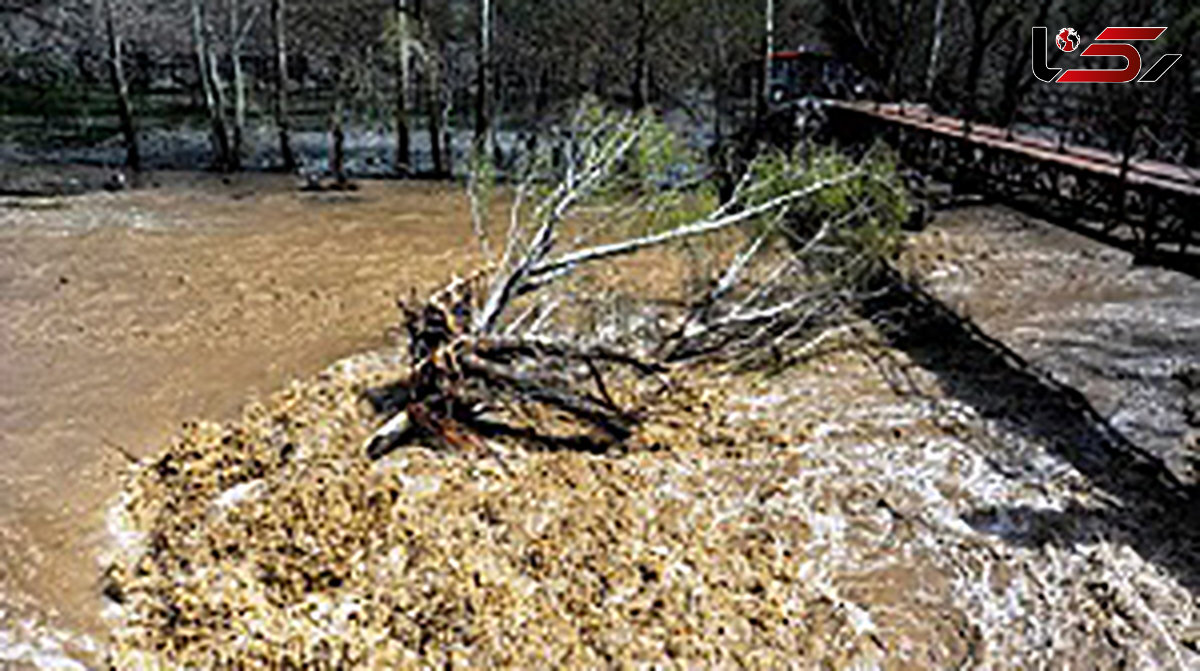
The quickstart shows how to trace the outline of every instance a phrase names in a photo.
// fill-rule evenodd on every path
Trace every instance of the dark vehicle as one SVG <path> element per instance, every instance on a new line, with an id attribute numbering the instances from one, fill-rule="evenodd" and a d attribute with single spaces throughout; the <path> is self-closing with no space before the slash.
<path id="1" fill-rule="evenodd" d="M 771 55 L 770 64 L 768 104 L 772 106 L 784 104 L 806 97 L 847 99 L 854 96 L 852 82 L 856 79 L 848 66 L 835 59 L 829 51 L 819 48 L 809 47 L 791 51 L 781 51 Z"/>
<path id="2" fill-rule="evenodd" d="M 761 146 L 792 147 L 804 139 L 818 138 L 826 130 L 824 106 L 828 99 L 851 99 L 860 97 L 865 89 L 864 82 L 850 66 L 835 58 L 829 50 L 819 46 L 803 46 L 793 50 L 773 52 L 770 57 L 765 99 L 763 81 L 764 69 L 762 60 L 748 61 L 737 68 L 730 88 L 733 99 L 726 109 L 730 117 L 728 127 L 735 129 L 734 133 L 714 148 L 731 173 L 737 174 L 744 161 L 755 155 Z"/>
<path id="3" fill-rule="evenodd" d="M 826 99 L 852 99 L 860 96 L 865 87 L 861 79 L 850 66 L 836 59 L 829 50 L 820 47 L 806 46 L 794 50 L 773 52 L 770 58 L 766 104 L 768 111 L 789 106 L 805 98 Z M 733 107 L 738 114 L 758 113 L 762 94 L 763 65 L 761 60 L 747 61 L 737 68 L 731 88 L 735 102 Z"/>

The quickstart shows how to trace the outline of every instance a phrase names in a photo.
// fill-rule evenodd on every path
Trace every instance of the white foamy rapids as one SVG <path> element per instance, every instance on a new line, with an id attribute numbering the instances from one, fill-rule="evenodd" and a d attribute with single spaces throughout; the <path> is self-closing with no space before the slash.
<path id="1" fill-rule="evenodd" d="M 71 670 L 87 670 L 85 659 L 94 655 L 99 648 L 89 636 L 65 631 L 51 626 L 32 617 L 15 617 L 4 604 L 4 597 L 0 594 L 0 667 L 17 666 L 27 666 L 40 669 Z"/>

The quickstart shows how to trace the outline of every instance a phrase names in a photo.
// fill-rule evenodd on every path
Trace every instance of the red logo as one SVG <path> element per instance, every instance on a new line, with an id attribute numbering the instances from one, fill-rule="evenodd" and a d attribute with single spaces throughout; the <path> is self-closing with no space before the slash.
<path id="1" fill-rule="evenodd" d="M 1056 43 L 1059 49 L 1065 52 L 1073 52 L 1079 45 L 1080 39 L 1076 31 L 1072 28 L 1068 27 L 1061 30 L 1056 36 Z"/>
<path id="2" fill-rule="evenodd" d="M 1129 42 L 1154 41 L 1166 31 L 1167 27 L 1107 27 L 1096 37 L 1094 42 L 1078 53 L 1082 57 L 1118 57 L 1124 59 L 1126 67 L 1119 69 L 1097 69 L 1079 68 L 1066 70 L 1048 67 L 1046 51 L 1048 34 L 1046 27 L 1033 27 L 1032 32 L 1032 66 L 1034 75 L 1042 81 L 1060 83 L 1105 83 L 1156 82 L 1181 58 L 1181 54 L 1165 54 L 1147 71 L 1139 77 L 1141 70 L 1141 53 Z M 1058 48 L 1065 52 L 1073 52 L 1080 46 L 1080 38 L 1073 28 L 1064 28 L 1054 36 Z"/>

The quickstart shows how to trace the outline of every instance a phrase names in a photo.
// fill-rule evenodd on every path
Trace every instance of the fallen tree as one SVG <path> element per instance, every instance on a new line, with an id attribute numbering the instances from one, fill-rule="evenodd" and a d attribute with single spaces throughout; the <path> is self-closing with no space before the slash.
<path id="1" fill-rule="evenodd" d="M 492 436 L 507 436 L 548 446 L 601 450 L 628 437 L 638 420 L 637 412 L 615 400 L 605 379 L 618 371 L 652 376 L 672 366 L 713 359 L 742 364 L 780 361 L 829 335 L 844 307 L 868 291 L 881 259 L 895 250 L 897 228 L 909 213 L 906 196 L 887 151 L 877 148 L 855 161 L 832 150 L 793 152 L 765 151 L 750 163 L 725 201 L 691 152 L 650 113 L 618 113 L 584 105 L 558 144 L 527 157 L 517 173 L 502 248 L 493 252 L 489 234 L 497 227 L 487 220 L 490 174 L 485 162 L 471 179 L 475 230 L 487 265 L 468 278 L 457 278 L 422 302 L 413 297 L 399 302 L 412 372 L 396 390 L 395 413 L 365 442 L 366 454 L 377 459 L 399 446 L 421 440 L 488 450 Z M 582 313 L 596 305 L 597 288 L 582 286 L 588 270 L 669 247 L 691 255 L 685 291 L 670 304 L 638 305 L 645 328 Z M 568 420 L 577 430 L 554 436 L 530 420 L 532 407 Z"/>

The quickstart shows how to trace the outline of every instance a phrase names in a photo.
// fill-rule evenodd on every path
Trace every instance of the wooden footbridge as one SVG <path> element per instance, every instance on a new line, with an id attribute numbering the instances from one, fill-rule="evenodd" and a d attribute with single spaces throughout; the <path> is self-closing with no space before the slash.
<path id="1" fill-rule="evenodd" d="M 982 194 L 1020 208 L 1034 211 L 1042 218 L 1133 252 L 1140 261 L 1169 266 L 1200 276 L 1200 170 L 1071 144 L 936 114 L 923 106 L 837 100 L 826 100 L 830 127 L 836 138 L 882 137 L 897 149 L 905 163 L 960 190 Z"/>

